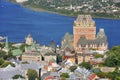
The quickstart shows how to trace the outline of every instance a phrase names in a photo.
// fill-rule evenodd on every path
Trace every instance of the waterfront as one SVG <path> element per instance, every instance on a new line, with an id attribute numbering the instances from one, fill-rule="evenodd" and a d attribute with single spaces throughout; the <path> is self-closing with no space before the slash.
<path id="1" fill-rule="evenodd" d="M 0 35 L 3 36 L 8 36 L 10 42 L 23 42 L 25 41 L 25 37 L 30 33 L 36 41 L 43 45 L 44 44 L 48 45 L 52 39 L 53 40 L 58 44 L 62 44 L 61 43 L 62 38 L 66 32 L 70 32 L 72 34 L 73 25 L 73 21 L 77 18 L 72 17 L 64 16 L 56 14 L 43 12 L 38 12 L 32 11 L 26 8 L 24 8 L 18 5 L 10 3 L 3 1 L 1 1 L 0 4 Z M 120 20 L 105 19 L 101 19 L 98 18 L 94 19 L 96 22 L 97 29 L 97 33 L 99 28 L 104 28 L 108 39 L 110 49 L 112 46 L 119 45 L 120 43 L 120 33 L 119 35 L 120 27 L 119 29 L 120 24 Z"/>

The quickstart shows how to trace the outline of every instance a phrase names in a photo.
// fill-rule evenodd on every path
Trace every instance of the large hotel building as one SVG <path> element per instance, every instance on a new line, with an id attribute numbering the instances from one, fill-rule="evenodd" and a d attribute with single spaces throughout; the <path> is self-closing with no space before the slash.
<path id="1" fill-rule="evenodd" d="M 82 52 L 86 50 L 94 49 L 99 50 L 101 51 L 106 50 L 108 49 L 108 45 L 107 38 L 106 36 L 103 28 L 99 29 L 99 31 L 96 35 L 96 27 L 95 22 L 90 15 L 79 15 L 75 21 L 74 22 L 73 31 L 73 35 L 68 35 L 68 34 L 63 37 L 62 46 L 67 46 L 64 44 L 69 43 L 70 43 L 69 45 L 70 47 L 70 44 L 73 46 L 74 50 L 78 52 Z M 66 38 L 71 37 L 71 40 Z"/>

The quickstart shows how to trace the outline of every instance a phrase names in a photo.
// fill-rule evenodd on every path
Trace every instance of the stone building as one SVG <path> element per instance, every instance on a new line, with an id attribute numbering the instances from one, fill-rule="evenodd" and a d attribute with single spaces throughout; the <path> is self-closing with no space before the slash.
<path id="1" fill-rule="evenodd" d="M 91 16 L 89 15 L 79 15 L 75 21 L 74 22 L 73 30 L 74 42 L 74 47 L 76 51 L 78 48 L 77 44 L 79 40 L 82 36 L 83 36 L 87 37 L 85 38 L 89 40 L 94 40 L 96 35 L 96 32 L 95 21 L 93 21 Z"/>
<path id="2" fill-rule="evenodd" d="M 51 61 L 56 62 L 56 59 L 57 57 L 55 53 L 45 53 L 43 56 L 45 61 L 50 62 Z"/>
<path id="3" fill-rule="evenodd" d="M 82 54 L 83 53 L 77 55 L 77 64 L 79 64 L 83 62 L 88 62 L 94 59 L 94 54 L 92 53 L 86 53 Z"/>
<path id="4" fill-rule="evenodd" d="M 97 34 L 96 36 L 96 27 L 95 22 L 90 15 L 79 15 L 75 21 L 74 20 L 73 32 L 73 36 L 67 33 L 65 35 L 63 38 L 62 43 L 62 48 L 66 48 L 67 47 L 72 48 L 73 46 L 73 50 L 74 50 L 78 53 L 82 53 L 92 49 L 100 51 L 104 51 L 108 49 L 107 37 L 106 36 L 103 28 L 101 28 Z"/>
<path id="5" fill-rule="evenodd" d="M 106 36 L 104 32 L 104 29 L 100 29 L 98 33 L 96 38 L 93 40 L 86 39 L 86 37 L 85 36 L 81 36 L 77 43 L 78 51 L 82 51 L 83 52 L 85 50 L 89 50 L 94 49 L 98 50 L 103 51 L 108 49 L 108 45 Z"/>
<path id="6" fill-rule="evenodd" d="M 52 60 L 56 61 L 56 54 L 52 51 L 50 47 L 41 46 L 35 42 L 34 42 L 29 46 L 25 46 L 25 51 L 22 55 L 22 61 L 30 61 L 28 60 L 39 61 L 37 62 L 41 61 L 45 61 L 48 62 Z"/>
<path id="7" fill-rule="evenodd" d="M 67 32 L 63 38 L 62 41 L 61 45 L 62 43 L 62 47 L 61 47 L 65 52 L 66 48 L 69 48 L 72 52 L 74 50 L 73 45 L 73 35 L 72 35 Z"/>
<path id="8" fill-rule="evenodd" d="M 24 52 L 22 56 L 22 61 L 24 61 L 22 62 L 31 60 L 34 61 L 42 61 L 41 56 L 42 55 L 38 52 L 35 52 L 31 51 L 29 52 Z"/>

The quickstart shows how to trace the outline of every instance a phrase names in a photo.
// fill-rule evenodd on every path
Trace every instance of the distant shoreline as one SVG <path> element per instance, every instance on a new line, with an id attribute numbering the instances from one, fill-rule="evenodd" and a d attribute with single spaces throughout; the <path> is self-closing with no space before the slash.
<path id="1" fill-rule="evenodd" d="M 45 12 L 50 13 L 57 14 L 65 16 L 75 17 L 77 16 L 72 16 L 64 14 L 57 12 L 46 10 L 41 8 L 37 8 L 25 6 L 21 6 L 27 8 L 33 11 L 40 12 Z"/>
<path id="2" fill-rule="evenodd" d="M 45 12 L 57 14 L 65 16 L 73 17 L 77 17 L 78 16 L 73 16 L 65 14 L 64 14 L 57 12 L 46 10 L 41 8 L 37 8 L 33 7 L 25 6 L 22 5 L 22 7 L 25 7 L 31 10 L 38 12 Z M 109 19 L 113 19 L 120 20 L 120 18 L 114 18 L 104 17 L 100 17 L 96 16 L 98 17 L 93 16 L 91 17 L 96 18 Z"/>
<path id="3" fill-rule="evenodd" d="M 51 11 L 46 9 L 34 7 L 29 6 L 31 5 L 25 6 L 27 5 L 20 4 L 21 6 L 29 9 L 37 12 L 46 12 L 50 13 L 57 14 L 65 16 L 73 17 L 77 17 L 77 15 L 75 16 L 76 15 L 71 15 L 58 12 L 52 11 L 51 9 Z M 89 14 L 92 15 L 93 18 L 98 18 L 107 19 L 120 20 L 120 18 L 110 17 L 106 17 L 96 16 L 93 14 Z M 20 3 L 13 2 L 13 0 L 12 3 L 18 4 Z M 11 2 L 12 1 L 7 0 L 7 1 Z M 95 13 L 98 14 L 100 13 Z"/>

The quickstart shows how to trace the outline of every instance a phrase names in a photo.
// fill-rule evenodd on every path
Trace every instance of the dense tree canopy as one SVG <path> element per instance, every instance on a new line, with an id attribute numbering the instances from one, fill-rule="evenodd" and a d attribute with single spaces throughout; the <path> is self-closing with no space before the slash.
<path id="1" fill-rule="evenodd" d="M 5 51 L 1 50 L 0 51 L 0 58 L 3 58 L 7 53 Z"/>
<path id="2" fill-rule="evenodd" d="M 67 73 L 62 73 L 60 76 L 63 78 L 69 78 L 69 74 Z"/>
<path id="3" fill-rule="evenodd" d="M 78 65 L 81 66 L 85 68 L 90 70 L 92 68 L 92 64 L 91 66 L 90 62 L 83 62 L 80 64 Z"/>
<path id="4" fill-rule="evenodd" d="M 103 58 L 104 56 L 104 55 L 96 53 L 94 56 L 96 58 Z"/>
<path id="5" fill-rule="evenodd" d="M 116 46 L 114 47 L 109 51 L 107 53 L 107 57 L 105 61 L 105 65 L 111 67 L 115 67 L 120 66 L 120 46 Z"/>
<path id="6" fill-rule="evenodd" d="M 101 78 L 106 78 L 106 77 L 111 79 L 112 80 L 117 80 L 118 79 L 119 80 L 120 73 L 116 71 L 112 72 L 107 72 L 109 73 L 101 72 L 97 72 L 96 74 Z"/>
<path id="7" fill-rule="evenodd" d="M 0 58 L 0 65 L 1 65 L 5 62 L 3 58 Z"/>
<path id="8" fill-rule="evenodd" d="M 71 72 L 75 72 L 73 71 L 78 67 L 76 66 L 72 66 L 69 68 Z"/>
<path id="9" fill-rule="evenodd" d="M 9 65 L 13 66 L 14 68 L 15 66 L 16 65 L 10 62 L 7 61 L 5 62 L 0 66 L 3 67 L 7 67 Z"/>
<path id="10" fill-rule="evenodd" d="M 30 69 L 28 69 L 27 74 L 29 80 L 36 80 L 34 79 L 38 78 L 38 74 L 37 74 L 36 70 Z"/>
<path id="11" fill-rule="evenodd" d="M 60 62 L 62 62 L 62 56 L 61 55 L 57 55 L 57 60 L 58 64 Z"/>
<path id="12" fill-rule="evenodd" d="M 13 78 L 13 79 L 24 78 L 22 75 L 15 75 Z"/>
<path id="13" fill-rule="evenodd" d="M 120 80 L 120 77 L 116 77 L 115 80 Z"/>

